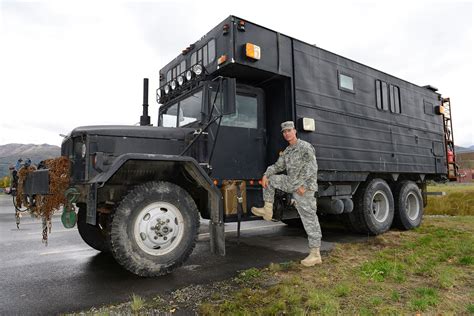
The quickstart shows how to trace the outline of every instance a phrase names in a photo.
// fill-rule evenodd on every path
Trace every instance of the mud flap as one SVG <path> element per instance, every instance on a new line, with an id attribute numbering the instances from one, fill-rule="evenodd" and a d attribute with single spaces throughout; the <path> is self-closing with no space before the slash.
<path id="1" fill-rule="evenodd" d="M 96 225 L 96 220 L 97 216 L 96 215 L 97 195 L 97 183 L 91 183 L 90 186 L 89 190 L 87 206 L 86 219 L 86 223 L 92 225 Z"/>
<path id="2" fill-rule="evenodd" d="M 210 249 L 212 253 L 218 255 L 225 256 L 225 231 L 223 213 L 223 204 L 221 196 L 216 194 L 209 194 L 209 204 L 211 212 L 211 218 L 209 223 L 210 243 Z"/>

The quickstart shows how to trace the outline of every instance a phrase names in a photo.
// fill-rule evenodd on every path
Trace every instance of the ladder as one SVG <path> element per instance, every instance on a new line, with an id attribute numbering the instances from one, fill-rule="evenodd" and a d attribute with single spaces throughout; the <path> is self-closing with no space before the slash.
<path id="1" fill-rule="evenodd" d="M 443 118 L 445 139 L 446 153 L 446 159 L 448 174 L 448 180 L 452 181 L 456 181 L 458 173 L 456 162 L 455 148 L 454 144 L 453 131 L 452 119 L 450 98 L 442 98 L 442 107 L 444 107 L 444 114 Z"/>

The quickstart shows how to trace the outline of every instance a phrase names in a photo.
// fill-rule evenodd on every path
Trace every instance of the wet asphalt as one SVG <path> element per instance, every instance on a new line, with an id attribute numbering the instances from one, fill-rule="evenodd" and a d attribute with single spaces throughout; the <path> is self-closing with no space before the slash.
<path id="1" fill-rule="evenodd" d="M 65 229 L 61 224 L 59 214 L 53 218 L 52 232 L 46 247 L 41 240 L 41 220 L 25 215 L 21 220 L 20 230 L 16 228 L 14 212 L 10 196 L 0 195 L 0 315 L 48 315 L 85 310 L 90 308 L 129 300 L 132 293 L 145 297 L 167 293 L 192 284 L 203 284 L 234 277 L 239 271 L 254 267 L 263 267 L 270 264 L 302 259 L 308 251 L 307 241 L 304 229 L 290 227 L 280 222 L 255 221 L 242 223 L 240 241 L 236 236 L 234 223 L 226 225 L 226 257 L 212 255 L 209 250 L 208 221 L 202 220 L 199 240 L 193 253 L 184 265 L 168 275 L 154 278 L 144 278 L 136 276 L 121 268 L 109 255 L 103 254 L 89 247 L 83 242 L 76 229 Z M 340 228 L 327 228 L 323 227 L 323 236 L 322 248 L 323 252 L 330 251 L 337 242 L 363 242 L 367 237 L 352 235 Z"/>

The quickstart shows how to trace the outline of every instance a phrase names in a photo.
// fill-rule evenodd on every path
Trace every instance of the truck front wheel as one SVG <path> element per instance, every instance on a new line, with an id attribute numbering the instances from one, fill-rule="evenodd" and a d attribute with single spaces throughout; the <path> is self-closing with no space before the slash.
<path id="1" fill-rule="evenodd" d="M 125 197 L 112 216 L 111 223 L 110 242 L 112 254 L 118 263 L 131 272 L 138 275 L 147 277 L 152 276 L 164 275 L 181 265 L 190 255 L 196 243 L 199 225 L 199 214 L 195 202 L 183 188 L 168 182 L 150 182 L 136 187 L 129 193 Z"/>

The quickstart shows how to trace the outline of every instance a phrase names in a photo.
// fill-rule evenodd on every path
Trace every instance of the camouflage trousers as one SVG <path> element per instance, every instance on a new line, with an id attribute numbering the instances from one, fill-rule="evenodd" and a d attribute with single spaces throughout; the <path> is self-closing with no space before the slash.
<path id="1" fill-rule="evenodd" d="M 306 232 L 308 236 L 309 248 L 319 248 L 321 244 L 321 239 L 322 235 L 320 226 L 316 212 L 317 210 L 317 202 L 315 196 L 315 191 L 311 191 L 307 190 L 302 196 L 296 193 L 296 189 L 290 184 L 286 175 L 274 175 L 269 177 L 269 185 L 263 189 L 263 198 L 265 202 L 274 203 L 275 188 L 288 193 L 292 193 L 292 197 L 295 202 L 295 206 L 300 216 Z"/>

